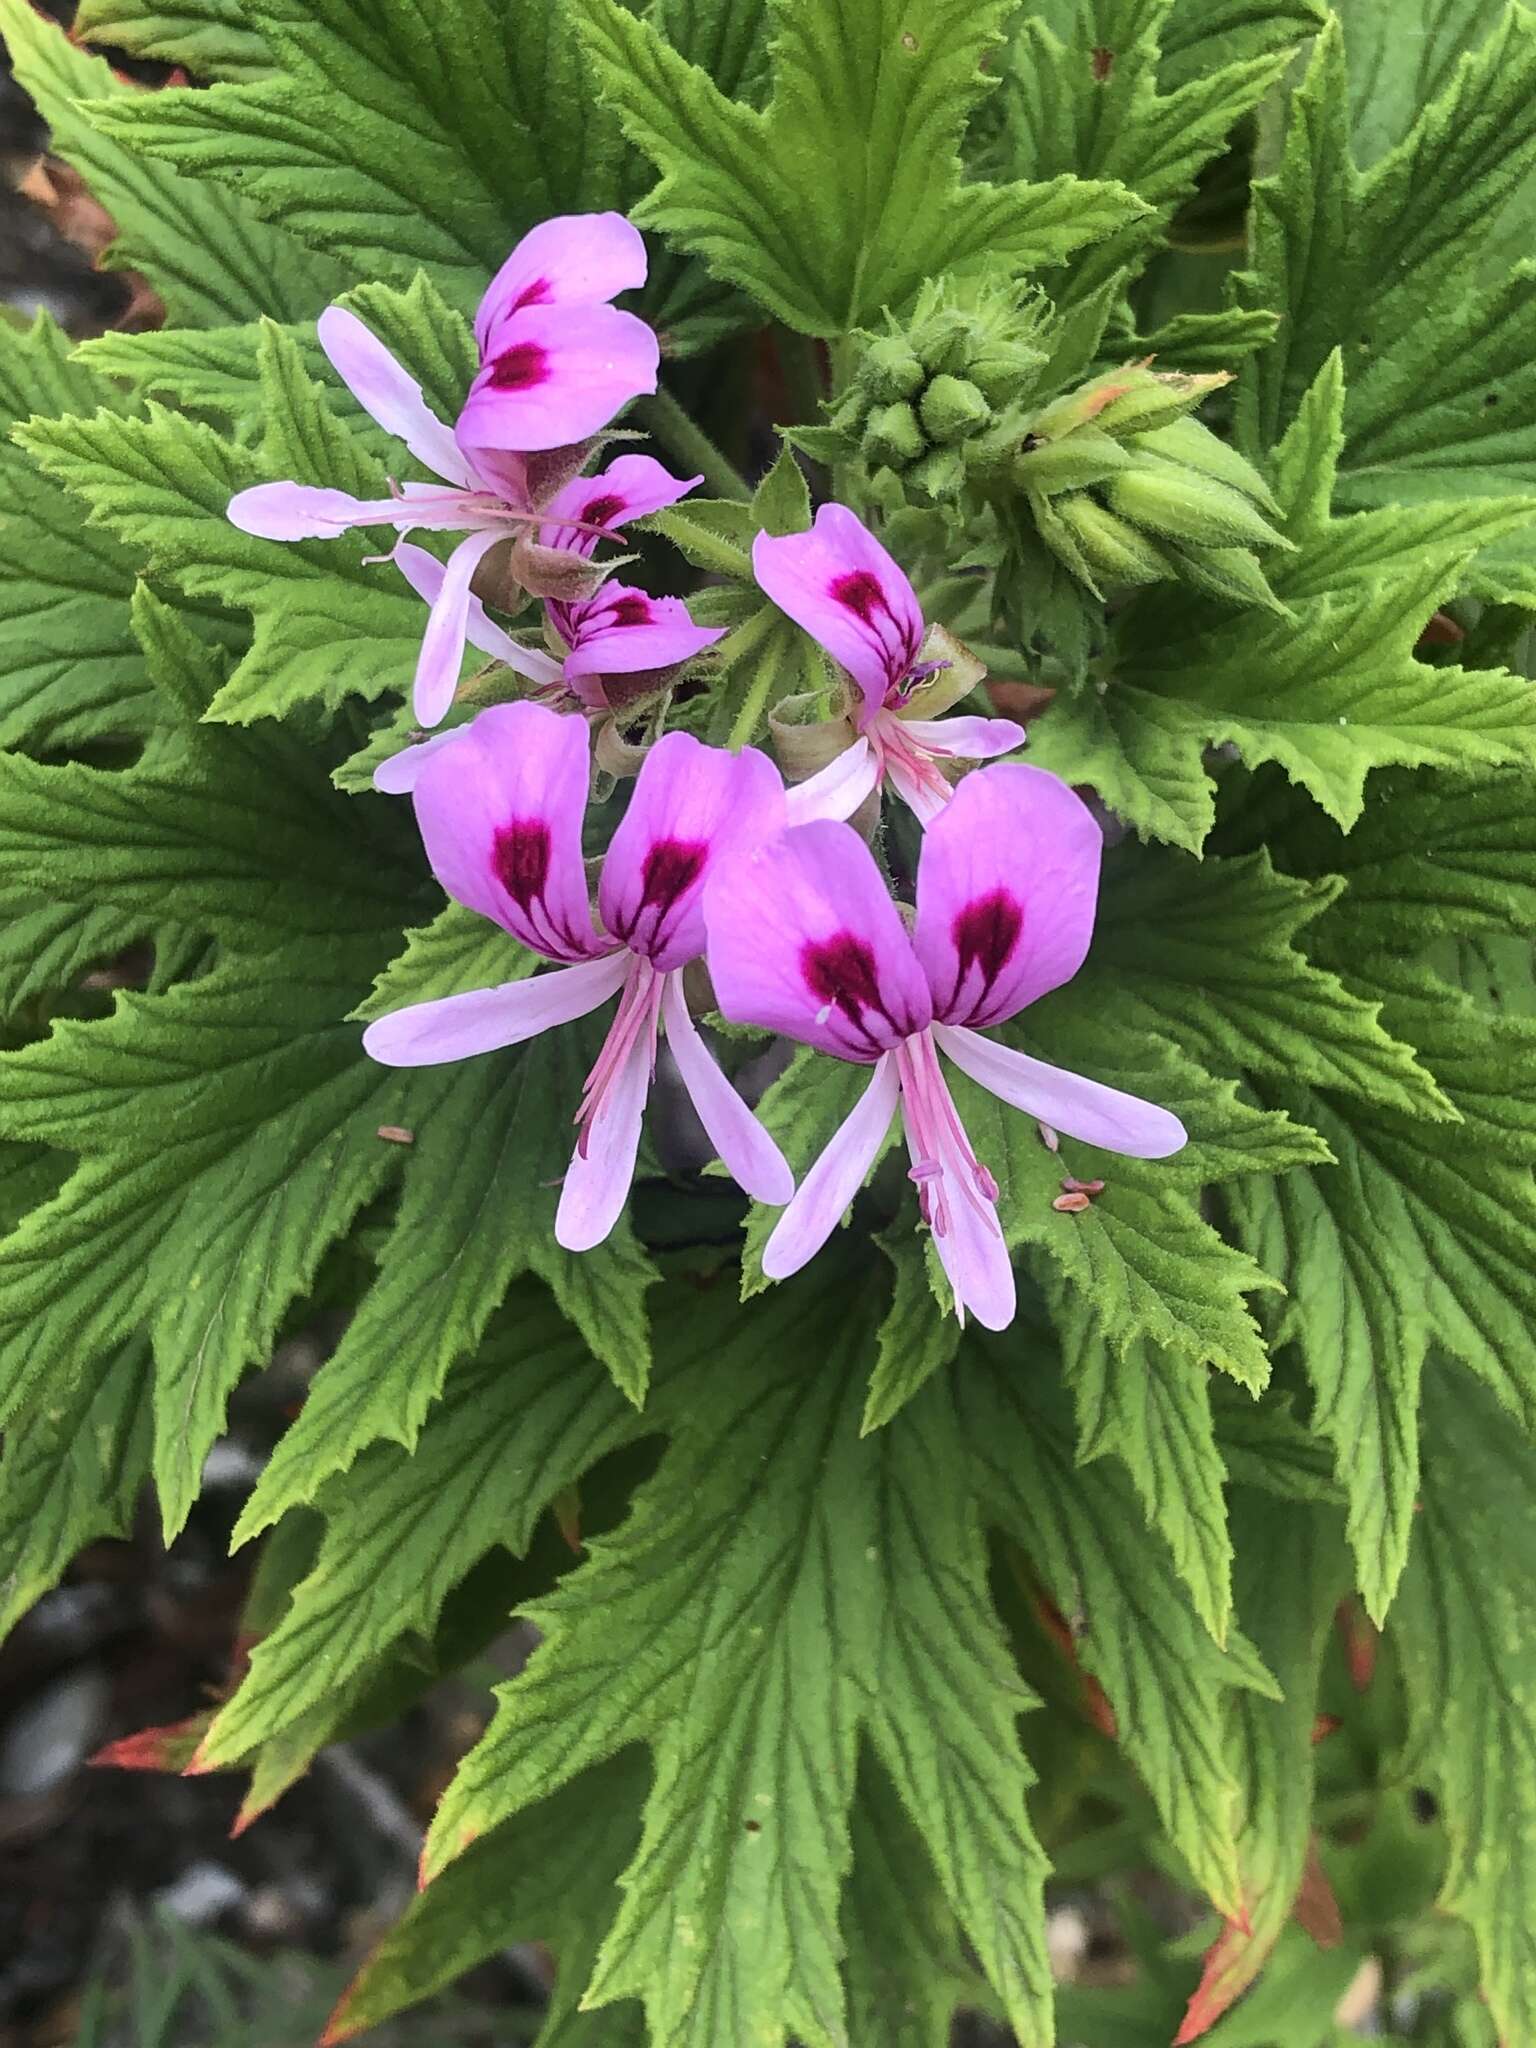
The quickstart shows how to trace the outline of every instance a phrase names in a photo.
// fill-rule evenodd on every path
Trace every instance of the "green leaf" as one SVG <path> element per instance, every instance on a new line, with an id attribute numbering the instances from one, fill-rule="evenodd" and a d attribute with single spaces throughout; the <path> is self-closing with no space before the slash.
<path id="1" fill-rule="evenodd" d="M 838 336 L 902 305 L 926 276 L 987 260 L 1014 273 L 1058 261 L 1137 214 L 1137 204 L 1120 189 L 1062 178 L 1040 186 L 965 182 L 956 152 L 961 130 L 983 84 L 979 69 L 1008 10 L 1004 0 L 863 0 L 834 13 L 813 0 L 779 0 L 772 51 L 773 92 L 763 112 L 732 100 L 649 25 L 615 0 L 585 0 L 581 33 L 600 85 L 630 138 L 655 164 L 661 181 L 635 210 L 636 218 L 702 256 L 714 274 L 741 286 L 791 326 L 811 335 Z"/>
<path id="2" fill-rule="evenodd" d="M 966 1447 L 947 1390 L 935 1381 L 886 1429 L 861 1440 L 856 1431 L 872 1305 L 827 1266 L 744 1315 L 725 1289 L 669 1304 L 657 1340 L 678 1362 L 653 1404 L 673 1443 L 624 1524 L 532 1610 L 545 1639 L 447 1794 L 430 1835 L 424 1868 L 432 1876 L 479 1834 L 627 1741 L 646 1740 L 657 1762 L 640 1848 L 622 1879 L 623 1904 L 600 1954 L 586 2004 L 642 1995 L 654 2033 L 676 2044 L 741 2039 L 829 2044 L 844 2034 L 836 1901 L 850 1859 L 849 1816 L 860 1727 L 886 1769 L 1013 2024 L 1028 2043 L 1048 2040 L 1049 1979 L 1038 1895 L 1044 1867 L 1027 1822 L 1013 1717 L 1030 1701 L 1014 1674 L 986 1594 L 985 1555 L 964 1479 Z M 731 1372 L 718 1372 L 719 1344 L 731 1332 Z"/>
<path id="3" fill-rule="evenodd" d="M 1366 167 L 1402 141 L 1422 109 L 1446 90 L 1459 60 L 1495 26 L 1505 12 L 1507 0 L 1401 0 L 1398 7 L 1385 13 L 1367 0 L 1338 0 L 1335 10 L 1341 22 L 1348 59 L 1350 113 L 1355 159 Z"/>
<path id="4" fill-rule="evenodd" d="M 88 41 L 98 41 L 136 56 L 184 66 L 194 77 L 211 80 L 258 78 L 270 68 L 270 58 L 261 36 L 249 26 L 246 0 L 82 0 L 75 22 L 76 33 Z"/>
<path id="5" fill-rule="evenodd" d="M 1386 1026 L 1417 1046 L 1463 1121 L 1449 1140 L 1421 1117 L 1354 1099 L 1265 1081 L 1259 1093 L 1309 1122 L 1328 1140 L 1340 1165 L 1232 1187 L 1227 1194 L 1239 1239 L 1270 1271 L 1284 1274 L 1291 1291 L 1278 1317 L 1278 1336 L 1296 1338 L 1318 1399 L 1312 1426 L 1331 1441 L 1349 1501 L 1349 1533 L 1367 1606 L 1378 1621 L 1387 1610 L 1407 1553 L 1418 1481 L 1418 1388 L 1427 1346 L 1438 1340 L 1482 1374 L 1528 1427 L 1536 1416 L 1536 1387 L 1523 1334 L 1536 1307 L 1536 1217 L 1532 1213 L 1528 1173 L 1536 1158 L 1536 1091 L 1531 1084 L 1536 1036 L 1525 1020 L 1491 1017 L 1414 965 L 1378 960 L 1346 980 L 1383 1006 Z"/>
<path id="6" fill-rule="evenodd" d="M 1211 2024 L 1259 1975 L 1290 1917 L 1306 1864 L 1313 1829 L 1314 1733 L 1322 1660 L 1347 1574 L 1335 1516 L 1319 1509 L 1286 1504 L 1239 1487 L 1231 1495 L 1239 1618 L 1277 1681 L 1281 1697 L 1269 1699 L 1247 1692 L 1234 1695 L 1229 1708 L 1229 1753 L 1235 1758 L 1241 1799 L 1238 1846 L 1243 1912 L 1230 1918 L 1209 1952 L 1185 2020 L 1185 2039 Z M 1276 1558 L 1285 1558 L 1285 1571 L 1275 1570 Z"/>
<path id="7" fill-rule="evenodd" d="M 952 1311 L 949 1284 L 931 1271 L 933 1262 L 906 1206 L 893 1225 L 876 1242 L 895 1270 L 891 1305 L 879 1328 L 877 1356 L 860 1425 L 864 1435 L 886 1424 L 934 1374 L 950 1364 L 959 1348 L 962 1331 Z"/>
<path id="8" fill-rule="evenodd" d="M 165 300 L 172 320 L 204 326 L 248 319 L 264 311 L 286 320 L 312 315 L 349 282 L 346 271 L 263 222 L 242 198 L 135 159 L 114 137 L 102 110 L 140 113 L 158 98 L 115 78 L 108 64 L 79 47 L 23 0 L 0 0 L 0 25 L 16 76 L 48 120 L 55 150 L 81 172 L 95 197 L 111 212 L 119 233 L 111 253 L 118 264 L 142 270 Z"/>
<path id="9" fill-rule="evenodd" d="M 1061 299 L 1085 297 L 1141 259 L 1157 243 L 1179 205 L 1192 195 L 1201 169 L 1224 150 L 1233 127 L 1254 107 L 1285 68 L 1287 52 L 1206 65 L 1171 91 L 1160 86 L 1161 41 L 1171 17 L 1183 12 L 1169 0 L 1082 0 L 1065 35 L 1056 34 L 1040 19 L 1025 19 L 1010 54 L 1005 82 L 1009 169 L 1036 180 L 1070 173 L 1085 179 L 1119 181 L 1145 203 L 1148 212 L 1076 259 Z"/>
<path id="10" fill-rule="evenodd" d="M 760 529 L 772 535 L 786 535 L 805 531 L 811 524 L 811 499 L 806 477 L 790 446 L 785 443 L 754 493 L 749 508 L 754 533 Z"/>
<path id="11" fill-rule="evenodd" d="M 1294 46 L 1321 28 L 1327 19 L 1326 0 L 1180 0 L 1162 27 L 1162 82 L 1169 88 L 1210 69 L 1219 59 L 1230 62 Z"/>
<path id="12" fill-rule="evenodd" d="M 207 1765 L 233 1762 L 282 1732 L 408 1631 L 430 1636 L 445 1598 L 478 1560 L 498 1544 L 525 1555 L 538 1520 L 558 1494 L 605 1454 L 647 1428 L 541 1289 L 526 1282 L 507 1305 L 508 1333 L 452 1374 L 413 1446 L 376 1445 L 320 1501 L 327 1527 L 312 1571 L 296 1588 L 282 1621 L 252 1652 L 249 1674 L 216 1719 L 200 1753 Z"/>
<path id="13" fill-rule="evenodd" d="M 1397 1622 L 1416 1756 L 1432 1769 L 1451 1844 L 1451 1864 L 1441 1904 L 1470 1923 L 1477 1938 L 1484 1990 L 1503 2039 L 1519 2042 L 1536 2029 L 1536 1957 L 1530 1901 L 1536 1894 L 1536 1646 L 1528 1591 L 1536 1565 L 1536 1455 L 1528 1438 L 1513 1430 L 1486 1389 L 1451 1367 L 1437 1364 L 1425 1380 L 1423 1500 Z"/>
<path id="14" fill-rule="evenodd" d="M 0 1639 L 59 1580 L 77 1553 L 98 1536 L 126 1536 L 150 1464 L 150 1353 L 144 1339 L 129 1340 L 99 1370 L 83 1376 L 7 1429 L 0 1459 Z"/>

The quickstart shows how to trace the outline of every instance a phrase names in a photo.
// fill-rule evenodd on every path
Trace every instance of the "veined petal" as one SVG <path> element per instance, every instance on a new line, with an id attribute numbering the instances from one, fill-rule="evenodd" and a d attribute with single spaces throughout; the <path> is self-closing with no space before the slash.
<path id="1" fill-rule="evenodd" d="M 623 455 L 598 475 L 573 479 L 549 502 L 539 536 L 541 545 L 593 555 L 601 535 L 584 528 L 600 528 L 602 535 L 616 535 L 627 522 L 662 509 L 678 501 L 703 481 L 702 475 L 678 480 L 656 459 L 642 454 Z"/>
<path id="2" fill-rule="evenodd" d="M 619 954 L 492 987 L 411 1006 L 372 1022 L 363 1033 L 363 1049 L 374 1059 L 387 1066 L 408 1067 L 443 1064 L 516 1045 L 587 1014 L 612 997 L 622 985 L 627 971 L 626 956 Z"/>
<path id="3" fill-rule="evenodd" d="M 982 1026 L 998 1023 L 1074 976 L 1088 951 L 1095 911 L 1103 836 L 1086 806 L 1067 785 L 1043 769 L 1009 762 L 968 774 L 925 833 L 918 869 L 915 946 L 932 988 L 935 1014 L 947 1023 Z"/>
<path id="4" fill-rule="evenodd" d="M 462 668 L 471 600 L 470 581 L 483 556 L 504 537 L 492 530 L 473 534 L 454 549 L 444 570 L 422 642 L 414 679 L 413 710 L 421 725 L 429 728 L 441 722 L 453 701 Z"/>
<path id="5" fill-rule="evenodd" d="M 480 599 L 469 593 L 465 636 L 474 647 L 542 686 L 560 680 L 561 666 L 543 651 L 521 645 L 490 620 Z M 418 596 L 434 608 L 441 595 L 447 572 L 444 564 L 414 543 L 400 542 L 393 553 L 394 562 Z"/>
<path id="6" fill-rule="evenodd" d="M 897 794 L 914 813 L 926 829 L 950 803 L 954 791 L 939 768 L 920 750 L 903 746 L 900 751 L 881 747 L 883 774 Z M 889 712 L 882 712 L 871 724 L 876 732 L 883 721 L 894 722 Z"/>
<path id="7" fill-rule="evenodd" d="M 966 1029 L 936 1023 L 933 1036 L 948 1058 L 968 1076 L 995 1096 L 1067 1135 L 1105 1150 L 1142 1158 L 1162 1158 L 1180 1150 L 1188 1137 L 1180 1120 L 1166 1110 L 1127 1093 L 1045 1063 Z"/>
<path id="8" fill-rule="evenodd" d="M 330 363 L 362 407 L 385 430 L 403 442 L 413 456 L 440 477 L 472 490 L 476 482 L 473 470 L 459 450 L 450 428 L 428 407 L 420 386 L 357 315 L 339 306 L 329 306 L 319 317 L 316 334 Z"/>
<path id="9" fill-rule="evenodd" d="M 710 1142 L 738 1185 L 754 1199 L 776 1205 L 787 1204 L 794 1192 L 794 1176 L 777 1145 L 720 1070 L 690 1016 L 679 974 L 668 974 L 662 1001 L 662 1014 L 667 1038 L 683 1082 Z"/>
<path id="10" fill-rule="evenodd" d="M 553 217 L 535 226 L 520 240 L 494 276 L 481 301 L 473 328 L 482 359 L 494 353 L 498 334 L 508 318 L 526 306 L 607 301 L 623 291 L 643 286 L 647 275 L 647 256 L 641 235 L 624 216 L 614 212 Z"/>
<path id="11" fill-rule="evenodd" d="M 527 701 L 491 707 L 453 735 L 453 743 L 428 758 L 416 777 L 415 813 L 435 876 L 451 897 L 497 922 L 530 947 L 555 960 L 576 961 L 611 952 L 614 942 L 596 932 L 591 919 L 581 837 L 590 779 L 588 728 L 585 721 Z"/>
<path id="12" fill-rule="evenodd" d="M 410 520 L 400 499 L 365 501 L 333 488 L 283 481 L 253 486 L 232 496 L 225 514 L 240 531 L 259 538 L 287 542 L 313 538 L 332 538 L 358 526 L 419 523 Z"/>
<path id="13" fill-rule="evenodd" d="M 881 766 L 867 738 L 861 734 L 826 766 L 802 782 L 786 788 L 786 818 L 792 826 L 823 820 L 843 821 L 850 818 L 867 796 L 878 786 Z"/>
<path id="14" fill-rule="evenodd" d="M 651 1045 L 643 1034 L 634 1040 L 615 1069 L 587 1121 L 565 1177 L 556 1214 L 555 1239 L 565 1249 L 576 1253 L 590 1249 L 605 1240 L 619 1218 L 631 1187 L 651 1075 Z"/>
<path id="15" fill-rule="evenodd" d="M 924 633 L 921 611 L 909 580 L 888 552 L 846 507 L 830 502 L 820 508 L 810 532 L 785 536 L 758 535 L 753 547 L 754 574 L 763 591 L 850 673 L 859 688 L 867 717 L 879 709 L 916 661 Z"/>
<path id="16" fill-rule="evenodd" d="M 704 908 L 710 969 L 721 1011 L 731 1019 L 788 1035 L 846 1059 L 870 1064 L 931 1021 L 928 987 L 881 872 L 858 833 L 845 824 L 822 821 L 793 828 L 754 851 L 734 851 L 721 858 L 705 887 Z"/>
<path id="17" fill-rule="evenodd" d="M 627 586 L 606 584 L 594 597 L 579 605 L 564 607 L 559 623 L 563 633 L 569 630 L 571 650 L 563 669 L 567 680 L 601 674 L 629 674 L 673 666 L 690 659 L 721 638 L 726 629 L 696 626 L 683 600 L 673 597 L 655 597 Z"/>
<path id="18" fill-rule="evenodd" d="M 599 891 L 599 908 L 606 928 L 666 972 L 703 953 L 706 938 L 700 899 L 711 870 L 720 858 L 734 849 L 758 844 L 783 828 L 784 804 L 781 777 L 766 756 L 751 748 L 735 754 L 705 745 L 691 735 L 674 731 L 655 743 L 642 764 L 625 814 L 614 833 L 604 861 Z"/>
<path id="19" fill-rule="evenodd" d="M 604 304 L 527 306 L 508 316 L 494 336 L 494 351 L 473 382 L 454 432 L 462 449 L 504 449 L 527 452 L 566 446 L 601 430 L 634 396 L 656 391 L 660 348 L 653 330 L 639 317 Z"/>
<path id="20" fill-rule="evenodd" d="M 932 1037 L 926 1034 L 903 1047 L 894 1057 L 900 1079 L 904 1131 L 924 1218 L 930 1228 L 938 1256 L 955 1293 L 957 1313 L 963 1322 L 967 1309 L 989 1329 L 1007 1328 L 1016 1310 L 1016 1291 L 1011 1262 L 996 1211 L 997 1186 L 990 1173 L 977 1161 L 938 1064 Z"/>
<path id="21" fill-rule="evenodd" d="M 888 1132 L 900 1093 L 893 1056 L 886 1054 L 875 1065 L 869 1085 L 800 1184 L 769 1237 L 763 1253 L 763 1270 L 770 1279 L 784 1279 L 801 1269 L 822 1248 L 862 1186 Z"/>
<path id="22" fill-rule="evenodd" d="M 1027 741 L 1026 729 L 1012 720 L 962 714 L 941 719 L 901 719 L 902 732 L 938 759 L 988 760 L 1023 747 Z"/>

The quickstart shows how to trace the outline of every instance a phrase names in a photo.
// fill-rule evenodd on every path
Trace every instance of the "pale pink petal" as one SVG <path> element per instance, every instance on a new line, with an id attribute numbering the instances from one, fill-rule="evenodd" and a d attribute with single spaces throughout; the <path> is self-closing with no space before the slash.
<path id="1" fill-rule="evenodd" d="M 454 432 L 462 450 L 499 449 L 528 452 L 566 446 L 601 430 L 633 397 L 656 390 L 660 349 L 652 329 L 638 317 L 606 305 L 524 307 L 498 329 L 494 353 L 476 376 Z"/>
<path id="2" fill-rule="evenodd" d="M 914 813 L 925 828 L 932 823 L 947 806 L 953 794 L 952 787 L 935 766 L 930 766 L 925 757 L 912 754 L 904 755 L 885 752 L 882 765 L 885 777 L 897 794 Z"/>
<path id="3" fill-rule="evenodd" d="M 643 1035 L 633 1043 L 602 1092 L 564 1178 L 555 1223 L 555 1239 L 566 1251 L 579 1252 L 591 1249 L 608 1237 L 624 1207 L 633 1178 L 645 1106 L 651 1078 L 651 1047 Z"/>
<path id="4" fill-rule="evenodd" d="M 822 1248 L 860 1190 L 888 1134 L 900 1092 L 893 1059 L 887 1054 L 875 1064 L 870 1084 L 802 1181 L 771 1233 L 763 1253 L 763 1272 L 771 1279 L 784 1279 L 801 1269 Z"/>
<path id="5" fill-rule="evenodd" d="M 787 820 L 794 826 L 822 819 L 841 821 L 848 819 L 879 783 L 880 764 L 867 738 L 860 735 L 831 762 L 804 781 L 786 789 Z"/>
<path id="6" fill-rule="evenodd" d="M 623 291 L 643 286 L 647 273 L 646 251 L 640 233 L 620 214 L 559 215 L 535 226 L 520 240 L 492 279 L 475 317 L 475 339 L 483 357 L 494 353 L 497 332 L 511 315 L 526 306 L 607 301 Z"/>
<path id="7" fill-rule="evenodd" d="M 862 694 L 865 717 L 878 710 L 916 662 L 924 631 L 920 607 L 908 578 L 884 548 L 847 507 L 830 502 L 820 508 L 810 532 L 780 537 L 759 533 L 753 545 L 754 574 L 763 591 L 850 673 Z"/>
<path id="8" fill-rule="evenodd" d="M 700 627 L 693 622 L 682 599 L 653 596 L 631 587 L 608 584 L 583 605 L 562 607 L 557 623 L 572 647 L 563 669 L 567 680 L 603 674 L 630 674 L 675 666 L 696 656 L 723 636 L 726 628 Z"/>
<path id="9" fill-rule="evenodd" d="M 438 476 L 470 489 L 475 485 L 474 473 L 458 448 L 451 430 L 427 405 L 419 385 L 371 330 L 351 311 L 331 305 L 318 317 L 317 336 L 328 360 L 359 403 L 381 427 L 403 442 L 413 456 Z"/>
<path id="10" fill-rule="evenodd" d="M 226 516 L 240 531 L 259 538 L 288 542 L 312 538 L 332 538 L 356 526 L 393 524 L 404 515 L 399 500 L 364 501 L 336 489 L 284 481 L 253 486 L 234 495 L 229 502 Z"/>
<path id="11" fill-rule="evenodd" d="M 988 760 L 1023 747 L 1027 741 L 1026 729 L 1012 720 L 962 714 L 935 720 L 900 719 L 901 730 L 917 744 L 939 759 Z"/>
<path id="12" fill-rule="evenodd" d="M 719 1069 L 689 1014 L 680 975 L 668 975 L 661 1002 L 667 1038 L 685 1088 L 711 1143 L 738 1185 L 754 1199 L 776 1205 L 788 1203 L 794 1191 L 794 1178 L 777 1145 Z"/>
<path id="13" fill-rule="evenodd" d="M 470 581 L 484 555 L 504 537 L 493 531 L 473 534 L 456 547 L 445 566 L 438 593 L 431 610 L 418 658 L 413 689 L 413 712 L 421 725 L 429 728 L 441 722 L 453 702 L 463 662 L 471 600 Z"/>
<path id="14" fill-rule="evenodd" d="M 593 555 L 601 536 L 617 534 L 628 521 L 651 514 L 678 501 L 703 481 L 702 475 L 679 480 L 651 456 L 628 453 L 595 476 L 575 478 L 549 502 L 539 536 L 542 545 Z M 582 530 L 600 527 L 601 533 Z"/>
<path id="15" fill-rule="evenodd" d="M 1060 1069 L 965 1029 L 936 1023 L 933 1034 L 947 1057 L 973 1080 L 1004 1101 L 1069 1136 L 1102 1149 L 1142 1158 L 1162 1158 L 1180 1150 L 1188 1136 L 1178 1117 L 1133 1095 Z"/>
<path id="16" fill-rule="evenodd" d="M 918 867 L 915 945 L 933 991 L 935 1014 L 951 1024 L 996 1024 L 1073 977 L 1086 956 L 1093 929 L 1103 837 L 1086 805 L 1067 785 L 1043 769 L 1010 762 L 968 774 L 925 834 Z"/>
<path id="17" fill-rule="evenodd" d="M 928 1223 L 941 1264 L 955 1292 L 957 1313 L 963 1322 L 967 1309 L 989 1329 L 1002 1329 L 1011 1322 L 1017 1303 L 1011 1262 L 996 1211 L 996 1182 L 976 1159 L 945 1082 L 929 1037 L 911 1043 L 895 1056 L 901 1080 L 904 1130 L 914 1179 L 919 1183 L 923 1216 Z"/>
<path id="18" fill-rule="evenodd" d="M 395 1067 L 438 1065 L 513 1046 L 590 1013 L 612 997 L 622 985 L 628 970 L 626 956 L 619 954 L 496 986 L 411 1006 L 372 1022 L 363 1033 L 363 1050 L 382 1064 Z"/>
<path id="19" fill-rule="evenodd" d="M 561 666 L 543 651 L 521 645 L 490 620 L 480 599 L 470 592 L 466 622 L 466 637 L 472 646 L 543 686 L 560 680 Z M 445 565 L 421 547 L 403 541 L 394 549 L 393 560 L 412 588 L 430 606 L 435 607 L 441 595 L 446 575 Z"/>
<path id="20" fill-rule="evenodd" d="M 379 763 L 373 773 L 372 780 L 375 790 L 387 794 L 408 794 L 413 792 L 427 761 L 462 738 L 468 727 L 460 726 L 408 745 Z"/>
<path id="21" fill-rule="evenodd" d="M 783 828 L 784 790 L 777 770 L 764 754 L 750 748 L 736 754 L 704 745 L 690 734 L 673 731 L 650 749 L 638 773 L 625 815 L 614 832 L 602 869 L 598 903 L 605 928 L 666 972 L 703 953 L 706 935 L 700 901 L 714 863 L 732 850 L 761 843 Z"/>
<path id="22" fill-rule="evenodd" d="M 415 781 L 415 812 L 433 872 L 449 896 L 499 923 L 524 943 L 553 960 L 574 961 L 610 952 L 614 943 L 593 929 L 582 850 L 582 831 L 590 780 L 588 727 L 585 721 L 527 701 L 488 708 L 424 764 Z"/>
<path id="23" fill-rule="evenodd" d="M 856 831 L 844 824 L 822 821 L 795 827 L 754 851 L 729 852 L 719 861 L 705 888 L 704 907 L 710 969 L 721 1011 L 729 1018 L 801 1040 L 844 1058 L 870 1064 L 931 1020 L 929 992 L 903 923 L 874 858 Z"/>

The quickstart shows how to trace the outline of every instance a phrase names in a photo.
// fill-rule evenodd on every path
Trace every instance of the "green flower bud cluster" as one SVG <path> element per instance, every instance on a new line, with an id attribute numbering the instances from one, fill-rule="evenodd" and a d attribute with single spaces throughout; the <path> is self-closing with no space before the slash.
<path id="1" fill-rule="evenodd" d="M 885 472 L 895 481 L 901 496 L 922 504 L 955 500 L 972 472 L 1000 467 L 1021 436 L 1027 403 L 1048 357 L 1040 342 L 1045 315 L 1042 303 L 1022 296 L 1017 288 L 941 279 L 923 288 L 908 323 L 879 335 L 858 335 L 856 365 L 848 389 L 831 416 L 831 429 L 849 453 L 865 460 L 878 486 Z"/>
<path id="2" fill-rule="evenodd" d="M 1101 376 L 1034 413 L 1012 454 L 1010 481 L 1023 495 L 1039 537 L 1066 569 L 1098 597 L 1109 587 L 1180 580 L 1218 598 L 1282 611 L 1254 551 L 1292 546 L 1271 523 L 1279 509 L 1261 475 L 1239 454 L 1189 415 L 1208 391 L 1228 381 L 1225 376 L 1158 373 L 1137 363 Z"/>

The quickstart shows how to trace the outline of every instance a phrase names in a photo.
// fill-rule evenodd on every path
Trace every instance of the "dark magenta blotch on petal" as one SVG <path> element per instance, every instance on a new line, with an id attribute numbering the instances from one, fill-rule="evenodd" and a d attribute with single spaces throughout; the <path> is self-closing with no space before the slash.
<path id="1" fill-rule="evenodd" d="M 526 307 L 553 303 L 553 294 L 549 280 L 542 276 L 531 281 L 519 294 L 508 311 L 508 316 Z"/>
<path id="2" fill-rule="evenodd" d="M 649 599 L 643 593 L 632 592 L 625 595 L 612 604 L 609 623 L 621 627 L 637 627 L 651 623 L 652 611 Z"/>
<path id="3" fill-rule="evenodd" d="M 624 512 L 624 499 L 610 494 L 596 497 L 586 504 L 579 515 L 581 522 L 588 525 L 606 526 Z"/>
<path id="4" fill-rule="evenodd" d="M 970 1007 L 973 1014 L 981 1010 L 990 991 L 1017 948 L 1024 927 L 1023 905 L 1008 891 L 1000 887 L 968 902 L 955 918 L 951 931 L 957 957 L 956 1001 L 959 997 L 973 968 L 979 971 L 982 985 L 971 996 Z"/>
<path id="5" fill-rule="evenodd" d="M 642 873 L 642 907 L 655 909 L 664 916 L 701 875 L 709 850 L 705 843 L 674 840 L 665 840 L 654 843 L 645 856 Z"/>
<path id="6" fill-rule="evenodd" d="M 907 1034 L 891 1015 L 881 995 L 875 956 L 869 944 L 855 933 L 844 931 L 824 940 L 808 941 L 801 951 L 801 969 L 807 985 L 825 1010 L 838 1012 L 865 1043 L 872 1054 L 885 1049 L 890 1040 L 887 1033 L 873 1033 L 865 1021 L 866 1015 L 879 1017 L 895 1039 Z"/>
<path id="7" fill-rule="evenodd" d="M 549 870 L 551 847 L 549 827 L 542 819 L 519 819 L 497 829 L 493 849 L 493 866 L 498 879 L 507 892 L 526 914 L 544 892 Z"/>
<path id="8" fill-rule="evenodd" d="M 531 342 L 516 343 L 498 355 L 491 364 L 488 382 L 493 389 L 504 391 L 529 390 L 549 380 L 549 362 L 547 350 L 539 344 Z"/>
<path id="9" fill-rule="evenodd" d="M 831 597 L 866 623 L 871 623 L 877 610 L 888 609 L 879 581 L 870 571 L 861 569 L 844 573 L 835 577 L 830 587 Z"/>

